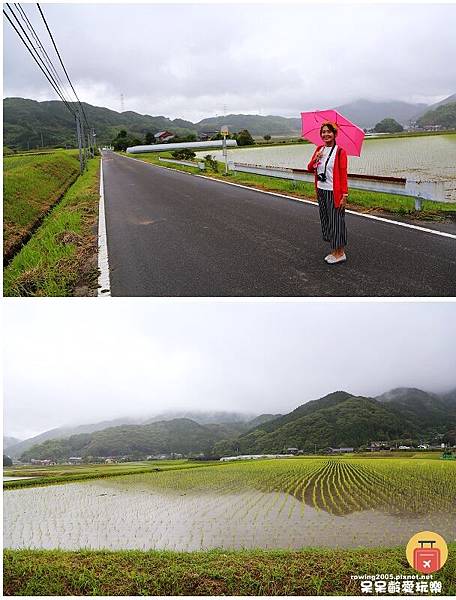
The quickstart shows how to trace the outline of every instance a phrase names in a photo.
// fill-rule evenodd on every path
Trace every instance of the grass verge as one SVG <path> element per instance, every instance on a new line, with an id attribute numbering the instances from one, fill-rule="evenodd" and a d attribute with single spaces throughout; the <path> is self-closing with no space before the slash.
<path id="1" fill-rule="evenodd" d="M 61 151 L 38 155 L 4 157 L 4 260 L 9 260 L 29 236 L 49 209 L 56 204 L 65 192 L 75 180 L 79 173 L 79 163 L 76 151 Z"/>
<path id="2" fill-rule="evenodd" d="M 448 218 L 454 219 L 456 215 L 456 203 L 446 203 L 423 201 L 421 211 L 417 212 L 415 208 L 415 199 L 410 196 L 401 196 L 377 192 L 370 192 L 362 190 L 350 189 L 348 209 L 366 213 L 371 212 L 408 216 L 421 220 L 444 220 Z M 219 161 L 219 172 L 203 171 L 205 176 L 231 182 L 266 191 L 276 192 L 316 202 L 314 184 L 310 183 L 237 172 L 226 175 L 222 173 L 222 165 Z M 196 167 L 160 162 L 158 157 L 167 158 L 172 158 L 170 153 L 148 154 L 136 154 L 134 158 L 164 167 L 200 175 L 200 170 Z"/>
<path id="3" fill-rule="evenodd" d="M 95 295 L 98 275 L 97 256 L 97 241 L 96 234 L 99 198 L 99 157 L 88 162 L 88 169 L 67 192 L 61 202 L 47 215 L 42 224 L 26 245 L 18 253 L 4 271 L 4 296 L 54 296 Z"/>
<path id="4" fill-rule="evenodd" d="M 255 596 L 302 595 L 361 595 L 360 581 L 351 579 L 352 575 L 370 574 L 417 575 L 407 562 L 404 547 L 386 548 L 332 550 L 307 548 L 300 551 L 280 551 L 250 550 L 232 551 L 216 550 L 200 552 L 140 551 L 112 551 L 4 550 L 4 595 L 50 595 L 124 596 L 237 595 Z M 433 578 L 442 583 L 442 595 L 451 596 L 456 594 L 456 544 L 449 544 L 449 556 L 446 564 Z"/>

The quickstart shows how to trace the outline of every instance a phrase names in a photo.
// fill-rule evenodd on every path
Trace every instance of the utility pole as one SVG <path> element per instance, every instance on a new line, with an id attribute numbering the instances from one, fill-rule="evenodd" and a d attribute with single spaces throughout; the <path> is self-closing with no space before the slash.
<path id="1" fill-rule="evenodd" d="M 81 132 L 81 141 L 83 148 L 83 167 L 85 171 L 88 167 L 87 153 L 87 149 L 85 139 L 85 135 L 83 122 L 82 122 L 80 113 L 78 111 L 80 124 Z"/>
<path id="2" fill-rule="evenodd" d="M 80 169 L 80 173 L 82 174 L 84 170 L 84 162 L 82 146 L 82 136 L 81 129 L 80 116 L 79 111 L 77 111 L 75 116 L 76 120 L 77 135 L 78 141 L 79 153 Z"/>
<path id="3" fill-rule="evenodd" d="M 44 148 L 43 134 L 41 131 L 41 147 Z"/>

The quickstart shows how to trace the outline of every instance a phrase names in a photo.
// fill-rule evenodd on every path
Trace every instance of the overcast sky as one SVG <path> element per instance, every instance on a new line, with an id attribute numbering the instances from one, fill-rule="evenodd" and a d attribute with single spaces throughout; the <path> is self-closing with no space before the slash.
<path id="1" fill-rule="evenodd" d="M 25 438 L 63 424 L 81 424 L 124 416 L 153 415 L 167 410 L 183 408 L 236 411 L 252 413 L 285 413 L 308 401 L 340 389 L 359 395 L 375 396 L 398 386 L 416 387 L 429 391 L 444 392 L 456 387 L 456 303 L 338 302 L 208 302 L 141 299 L 108 301 L 55 300 L 23 301 L 4 299 L 4 366 L 5 434 Z"/>
<path id="2" fill-rule="evenodd" d="M 325 109 L 360 98 L 434 103 L 456 92 L 456 70 L 451 66 L 456 50 L 455 22 L 456 4 L 371 4 L 319 3 L 296 4 L 41 4 L 44 12 L 80 99 L 91 104 L 120 111 L 123 93 L 125 109 L 145 114 L 184 118 L 195 122 L 205 117 L 234 113 L 268 114 L 297 117 L 302 110 Z M 46 100 L 59 99 L 4 18 L 4 95 Z M 22 4 L 52 57 L 50 42 L 35 4 Z"/>

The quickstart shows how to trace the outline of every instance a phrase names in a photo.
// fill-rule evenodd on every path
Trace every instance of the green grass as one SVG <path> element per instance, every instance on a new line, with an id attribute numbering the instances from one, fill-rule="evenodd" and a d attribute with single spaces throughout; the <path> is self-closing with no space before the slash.
<path id="1" fill-rule="evenodd" d="M 426 220 L 441 220 L 448 216 L 453 216 L 456 212 L 456 203 L 444 203 L 428 201 L 423 201 L 421 212 L 415 211 L 415 198 L 408 196 L 400 196 L 391 194 L 349 189 L 349 202 L 346 208 L 363 212 L 374 211 L 412 216 L 416 218 Z M 302 182 L 238 172 L 230 173 L 226 176 L 222 173 L 223 165 L 219 162 L 219 172 L 217 173 L 207 170 L 203 172 L 205 176 L 240 184 L 262 190 L 280 193 L 302 199 L 315 201 L 315 188 L 313 183 Z M 164 167 L 195 174 L 202 174 L 198 168 L 175 164 L 169 164 L 159 161 L 159 156 L 166 158 L 172 158 L 171 153 L 153 153 L 138 154 L 133 157 L 140 160 Z"/>
<path id="2" fill-rule="evenodd" d="M 233 551 L 214 550 L 205 552 L 135 551 L 116 551 L 4 550 L 4 595 L 77 595 L 96 596 L 223 595 L 268 596 L 291 595 L 361 595 L 360 582 L 350 577 L 365 574 L 417 575 L 406 560 L 404 547 L 367 549 L 331 550 L 306 548 L 300 551 L 267 551 L 263 550 Z M 449 557 L 444 567 L 433 578 L 443 583 L 442 595 L 449 596 L 456 595 L 456 544 L 449 544 Z"/>
<path id="3" fill-rule="evenodd" d="M 47 215 L 42 224 L 26 245 L 19 252 L 4 271 L 4 296 L 73 296 L 77 287 L 83 291 L 78 295 L 93 295 L 96 288 L 98 275 L 97 258 L 97 242 L 95 234 L 99 199 L 99 157 L 88 162 L 88 170 L 82 174 L 67 192 L 61 202 Z M 27 160 L 29 158 L 12 158 L 13 162 Z"/>
<path id="4" fill-rule="evenodd" d="M 4 158 L 4 256 L 10 256 L 26 238 L 44 215 L 62 196 L 79 175 L 79 163 L 76 151 L 59 151 L 38 155 L 9 156 Z"/>

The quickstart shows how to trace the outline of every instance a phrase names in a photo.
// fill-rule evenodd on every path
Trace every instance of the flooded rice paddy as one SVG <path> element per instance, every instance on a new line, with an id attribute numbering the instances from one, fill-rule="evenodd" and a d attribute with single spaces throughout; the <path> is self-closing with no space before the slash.
<path id="1" fill-rule="evenodd" d="M 456 201 L 456 134 L 430 136 L 380 139 L 368 139 L 364 141 L 361 157 L 348 157 L 348 172 L 354 174 L 389 176 L 447 182 L 448 200 Z M 228 159 L 238 162 L 267 166 L 276 166 L 305 169 L 316 146 L 306 144 L 296 145 L 228 149 Z M 223 160 L 222 151 L 210 152 L 219 160 Z M 205 156 L 204 152 L 198 154 L 198 156 Z"/>
<path id="2" fill-rule="evenodd" d="M 415 533 L 421 530 L 437 531 L 448 541 L 456 540 L 456 465 L 435 461 L 403 461 L 363 461 L 334 461 L 305 459 L 293 461 L 262 461 L 255 464 L 230 464 L 196 469 L 115 477 L 102 480 L 8 491 L 4 493 L 4 546 L 10 548 L 164 549 L 185 551 L 210 549 L 269 548 L 297 549 L 306 546 L 330 547 L 387 546 L 404 544 Z"/>

